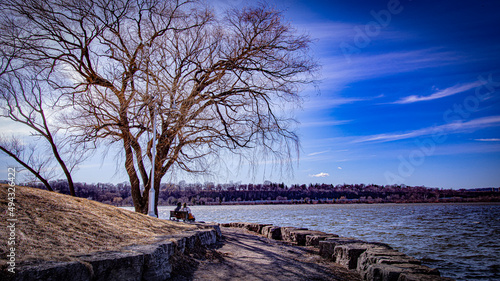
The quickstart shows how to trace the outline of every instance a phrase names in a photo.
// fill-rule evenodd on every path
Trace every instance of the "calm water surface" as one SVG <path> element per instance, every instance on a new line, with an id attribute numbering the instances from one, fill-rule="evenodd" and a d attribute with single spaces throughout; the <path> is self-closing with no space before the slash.
<path id="1" fill-rule="evenodd" d="M 302 227 L 369 241 L 384 242 L 409 255 L 422 260 L 426 265 L 439 269 L 442 276 L 454 278 L 458 280 L 500 280 L 500 204 L 398 204 L 314 205 L 264 205 L 242 206 L 192 206 L 191 208 L 198 221 L 225 222 L 245 222 L 270 223 L 279 226 L 291 226 Z M 160 218 L 168 219 L 169 211 L 174 207 L 159 207 Z"/>

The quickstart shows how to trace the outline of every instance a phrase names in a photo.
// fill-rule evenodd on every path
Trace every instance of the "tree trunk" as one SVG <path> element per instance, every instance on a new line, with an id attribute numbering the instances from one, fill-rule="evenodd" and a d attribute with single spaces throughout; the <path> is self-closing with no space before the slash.
<path id="1" fill-rule="evenodd" d="M 129 177 L 130 182 L 131 186 L 131 194 L 136 213 L 137 212 L 145 214 L 147 213 L 147 194 L 146 189 L 143 196 L 140 190 L 140 181 L 138 177 L 134 166 L 133 153 L 131 148 L 128 144 L 127 139 L 124 140 L 125 157 L 126 159 L 125 164 L 125 168 Z"/>
<path id="2" fill-rule="evenodd" d="M 56 145 L 55 144 L 51 134 L 49 134 L 47 138 L 52 148 L 53 154 L 63 171 L 68 182 L 71 197 L 72 196 L 76 196 L 74 185 L 71 174 L 66 165 L 66 164 L 61 157 L 58 150 Z"/>

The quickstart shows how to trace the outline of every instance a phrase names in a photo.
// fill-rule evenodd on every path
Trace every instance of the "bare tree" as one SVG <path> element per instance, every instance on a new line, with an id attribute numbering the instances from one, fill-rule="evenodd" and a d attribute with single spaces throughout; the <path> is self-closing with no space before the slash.
<path id="1" fill-rule="evenodd" d="M 150 161 L 154 158 L 154 182 L 157 204 L 159 183 L 166 173 L 177 168 L 188 172 L 203 173 L 210 169 L 207 160 L 218 156 L 224 150 L 251 160 L 257 155 L 268 155 L 287 162 L 297 150 L 298 138 L 291 128 L 294 120 L 287 117 L 285 104 L 299 102 L 299 87 L 311 81 L 311 75 L 318 67 L 307 54 L 309 37 L 298 35 L 283 19 L 281 13 L 264 5 L 240 10 L 231 10 L 219 17 L 203 5 L 189 1 L 96 0 L 83 3 L 79 1 L 39 0 L 5 0 L 1 7 L 22 22 L 22 31 L 16 39 L 30 51 L 23 56 L 26 61 L 45 63 L 50 71 L 52 83 L 65 90 L 78 111 L 67 119 L 73 129 L 80 132 L 80 142 L 105 140 L 119 143 L 123 148 L 126 170 L 131 184 L 133 201 L 136 211 L 146 213 L 152 179 Z M 152 120 L 158 119 L 157 144 L 153 143 L 148 135 L 152 133 Z M 140 190 L 141 181 L 145 188 L 144 194 Z"/>
<path id="2" fill-rule="evenodd" d="M 47 189 L 53 191 L 48 182 L 54 170 L 53 158 L 66 178 L 72 196 L 76 196 L 71 173 L 75 167 L 85 159 L 85 151 L 80 150 L 70 143 L 59 131 L 59 127 L 55 123 L 55 111 L 61 108 L 56 108 L 58 97 L 50 86 L 41 81 L 36 69 L 28 68 L 23 71 L 8 69 L 0 78 L 0 103 L 3 109 L 0 113 L 0 117 L 11 120 L 29 130 L 31 136 L 35 138 L 34 142 L 39 142 L 36 138 L 48 145 L 48 151 L 44 149 L 42 144 L 37 145 L 24 143 L 15 137 L 8 138 L 4 136 L 1 140 L 0 149 L 15 160 L 29 171 L 45 185 Z"/>

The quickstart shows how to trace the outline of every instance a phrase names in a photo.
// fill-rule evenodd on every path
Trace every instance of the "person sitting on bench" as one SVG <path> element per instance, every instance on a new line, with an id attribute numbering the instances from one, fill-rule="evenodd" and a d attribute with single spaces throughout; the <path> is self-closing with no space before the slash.
<path id="1" fill-rule="evenodd" d="M 182 212 L 181 209 L 182 209 L 182 205 L 180 201 L 179 203 L 178 201 L 176 209 L 172 211 L 170 211 L 170 219 L 174 219 L 177 220 L 181 219 L 185 221 L 186 220 L 188 219 L 188 215 L 186 212 Z"/>
<path id="2" fill-rule="evenodd" d="M 176 212 L 181 210 L 182 206 L 180 201 L 179 203 L 178 201 L 177 206 L 174 211 Z"/>
<path id="3" fill-rule="evenodd" d="M 190 221 L 194 221 L 195 219 L 195 218 L 191 212 L 191 211 L 189 207 L 187 207 L 187 203 L 184 203 L 183 208 L 182 207 L 181 211 L 184 211 L 188 213 L 188 220 Z"/>

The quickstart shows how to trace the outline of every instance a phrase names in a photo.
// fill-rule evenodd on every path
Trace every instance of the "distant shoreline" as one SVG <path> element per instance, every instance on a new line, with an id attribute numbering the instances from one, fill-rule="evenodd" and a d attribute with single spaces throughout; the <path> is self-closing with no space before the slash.
<path id="1" fill-rule="evenodd" d="M 191 206 L 236 206 L 241 205 L 239 206 L 262 205 L 380 205 L 385 204 L 383 205 L 395 204 L 399 205 L 400 204 L 500 204 L 500 201 L 485 201 L 463 202 L 459 202 L 441 201 L 439 202 L 393 202 L 371 203 L 362 202 L 356 203 L 292 203 L 254 203 L 250 202 L 246 203 L 236 202 L 223 202 L 222 204 L 216 203 L 218 204 L 197 204 Z M 173 207 L 176 205 L 158 205 L 158 207 Z M 133 205 L 125 205 L 117 207 L 128 207 L 133 208 Z"/>
<path id="2" fill-rule="evenodd" d="M 330 200 L 311 200 L 311 202 L 301 202 L 297 200 L 291 200 L 287 201 L 279 200 L 265 200 L 261 202 L 257 201 L 230 202 L 215 203 L 197 204 L 195 205 L 205 205 L 209 206 L 226 205 L 334 205 L 357 204 L 407 204 L 440 203 L 500 203 L 500 200 L 480 201 L 469 200 L 471 201 L 456 200 L 452 199 L 448 200 L 447 199 L 434 201 L 391 201 L 385 202 L 369 201 L 365 201 L 357 199 L 340 199 L 333 202 Z M 161 205 L 164 206 L 174 206 L 172 205 Z"/>
<path id="3" fill-rule="evenodd" d="M 207 184 L 189 185 L 161 184 L 158 202 L 158 206 L 172 206 L 180 202 L 192 205 L 244 205 L 285 204 L 342 204 L 409 203 L 449 203 L 472 202 L 500 202 L 500 188 L 488 188 L 451 190 L 434 188 L 402 186 L 354 185 L 345 184 L 336 186 L 324 184 L 298 185 L 287 186 L 283 184 L 272 183 L 260 184 L 253 184 L 213 185 Z M 124 183 L 119 185 L 107 184 L 95 184 L 75 183 L 76 196 L 115 206 L 133 206 L 130 186 Z M 67 182 L 61 181 L 52 183 L 53 188 L 59 193 L 68 194 Z M 44 189 L 40 184 L 32 187 Z"/>

